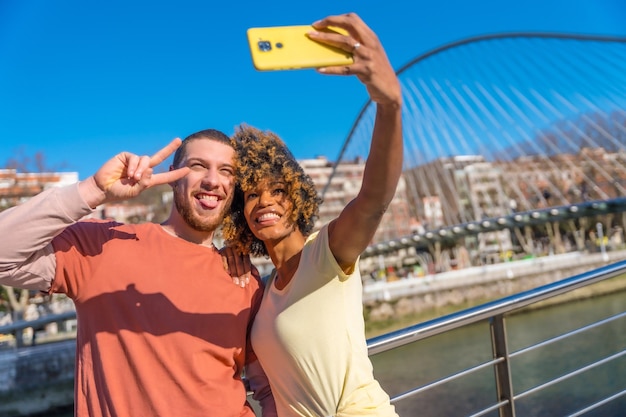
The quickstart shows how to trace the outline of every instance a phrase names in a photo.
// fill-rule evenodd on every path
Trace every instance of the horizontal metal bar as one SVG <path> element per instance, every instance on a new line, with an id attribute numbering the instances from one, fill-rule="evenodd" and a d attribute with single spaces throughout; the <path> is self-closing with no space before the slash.
<path id="1" fill-rule="evenodd" d="M 626 390 L 617 393 L 600 401 L 593 404 L 585 408 L 580 410 L 573 414 L 566 416 L 569 417 L 577 417 L 586 414 L 587 412 L 597 408 L 625 395 L 626 395 Z"/>
<path id="2" fill-rule="evenodd" d="M 626 273 L 626 260 L 615 263 L 556 282 L 523 292 L 475 307 L 428 321 L 380 336 L 368 339 L 368 349 L 370 355 L 379 353 L 458 328 L 487 319 L 496 315 L 508 313 L 534 303 L 560 295 L 570 291 Z"/>
<path id="3" fill-rule="evenodd" d="M 618 319 L 626 317 L 626 312 L 621 313 L 596 322 L 590 324 L 547 340 L 538 343 L 519 350 L 508 355 L 512 358 L 529 352 L 538 348 L 546 346 L 550 344 L 567 338 L 571 336 L 576 335 L 608 323 L 609 323 Z"/>
<path id="4" fill-rule="evenodd" d="M 626 355 L 626 350 L 622 351 L 598 361 L 592 363 L 588 365 L 566 374 L 530 389 L 519 394 L 514 397 L 515 400 L 522 398 L 548 387 L 556 384 L 572 377 L 580 374 L 601 365 L 612 361 L 622 356 Z"/>
<path id="5" fill-rule="evenodd" d="M 503 407 L 504 406 L 509 404 L 509 403 L 508 399 L 507 401 L 502 401 L 480 411 L 476 413 L 469 416 L 467 417 L 478 417 L 489 414 L 491 412 L 499 409 Z"/>
<path id="6" fill-rule="evenodd" d="M 16 332 L 14 331 L 23 330 L 27 328 L 36 328 L 41 327 L 53 322 L 70 320 L 76 318 L 76 312 L 73 310 L 62 313 L 46 315 L 33 320 L 22 320 L 9 324 L 0 327 L 0 334 L 10 334 Z"/>
<path id="7" fill-rule="evenodd" d="M 504 358 L 497 358 L 492 361 L 489 361 L 481 364 L 456 373 L 430 383 L 421 386 L 412 390 L 407 391 L 392 398 L 392 402 L 396 402 L 412 396 L 427 390 L 446 383 L 457 379 L 470 374 L 477 371 L 504 361 Z"/>

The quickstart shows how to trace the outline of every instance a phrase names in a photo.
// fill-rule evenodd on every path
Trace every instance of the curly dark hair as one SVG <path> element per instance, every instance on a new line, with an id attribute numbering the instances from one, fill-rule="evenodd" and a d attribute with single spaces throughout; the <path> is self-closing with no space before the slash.
<path id="1" fill-rule="evenodd" d="M 255 236 L 249 228 L 243 213 L 244 201 L 243 196 L 245 191 L 252 189 L 265 180 L 279 178 L 286 183 L 287 195 L 293 204 L 290 221 L 296 224 L 301 233 L 306 237 L 312 232 L 321 202 L 312 179 L 304 171 L 282 140 L 275 133 L 268 131 L 263 131 L 247 125 L 240 125 L 231 140 L 236 153 L 236 176 L 237 180 L 233 202 L 230 210 L 226 215 L 223 225 L 223 236 L 227 245 L 233 247 L 242 253 L 254 256 L 269 256 L 264 243 Z"/>

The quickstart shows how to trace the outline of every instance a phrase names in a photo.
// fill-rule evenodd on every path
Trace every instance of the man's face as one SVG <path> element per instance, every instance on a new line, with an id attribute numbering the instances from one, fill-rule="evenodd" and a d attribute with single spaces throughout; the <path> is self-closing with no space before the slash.
<path id="1" fill-rule="evenodd" d="M 225 213 L 229 208 L 233 198 L 234 180 L 234 162 L 235 152 L 233 148 L 224 143 L 209 139 L 196 139 L 186 144 L 186 154 L 180 165 L 190 167 L 190 173 L 175 183 L 173 189 L 175 206 L 177 210 L 188 225 L 195 230 L 208 232 L 213 231 L 222 223 Z"/>

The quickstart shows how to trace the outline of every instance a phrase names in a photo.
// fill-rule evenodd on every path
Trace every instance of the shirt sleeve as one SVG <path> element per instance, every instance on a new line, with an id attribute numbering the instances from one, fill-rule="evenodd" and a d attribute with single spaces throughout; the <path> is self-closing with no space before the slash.
<path id="1" fill-rule="evenodd" d="M 6 210 L 0 214 L 0 250 L 0 284 L 20 288 L 44 291 L 48 291 L 55 276 L 56 260 L 51 242 L 60 233 L 67 227 L 93 211 L 81 196 L 77 183 L 69 186 L 48 189 L 19 205 Z"/>

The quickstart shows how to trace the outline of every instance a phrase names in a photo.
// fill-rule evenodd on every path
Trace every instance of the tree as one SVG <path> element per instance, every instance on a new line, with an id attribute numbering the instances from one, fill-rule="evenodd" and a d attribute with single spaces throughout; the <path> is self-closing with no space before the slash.
<path id="1" fill-rule="evenodd" d="M 68 164 L 64 161 L 56 166 L 49 166 L 47 163 L 46 158 L 44 153 L 40 151 L 36 152 L 33 156 L 29 156 L 24 153 L 24 148 L 18 149 L 15 157 L 10 157 L 5 164 L 5 168 L 10 169 L 14 169 L 18 172 L 24 173 L 37 172 L 53 172 L 66 169 Z"/>

